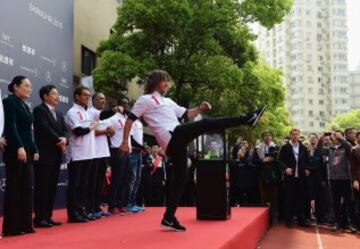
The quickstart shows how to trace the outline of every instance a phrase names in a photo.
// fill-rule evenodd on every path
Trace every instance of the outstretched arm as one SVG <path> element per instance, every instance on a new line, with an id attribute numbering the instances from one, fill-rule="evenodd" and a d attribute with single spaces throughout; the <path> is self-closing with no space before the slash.
<path id="1" fill-rule="evenodd" d="M 192 109 L 188 109 L 187 112 L 187 117 L 188 119 L 192 119 L 196 117 L 199 114 L 201 114 L 206 111 L 211 109 L 211 105 L 207 102 L 205 101 L 201 103 L 200 106 L 197 107 Z"/>

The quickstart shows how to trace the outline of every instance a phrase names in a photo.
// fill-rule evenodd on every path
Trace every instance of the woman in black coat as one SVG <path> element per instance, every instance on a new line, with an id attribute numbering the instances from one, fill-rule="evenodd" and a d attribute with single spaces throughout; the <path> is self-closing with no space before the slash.
<path id="1" fill-rule="evenodd" d="M 241 146 L 238 150 L 237 155 L 237 159 L 233 161 L 230 167 L 230 177 L 232 198 L 232 206 L 238 206 L 236 205 L 245 206 L 259 206 L 259 194 L 258 171 L 257 166 L 253 164 L 251 156 L 244 146 Z"/>
<path id="2" fill-rule="evenodd" d="M 7 141 L 7 145 L 3 155 L 3 159 L 5 163 L 6 181 L 6 187 L 4 201 L 3 236 L 21 235 L 34 232 L 32 224 L 32 211 L 31 168 L 32 160 L 36 161 L 39 157 L 32 133 L 32 129 L 33 117 L 28 107 L 24 101 L 30 97 L 32 90 L 30 81 L 25 76 L 16 76 L 8 86 L 9 91 L 11 94 L 3 100 L 5 119 L 4 135 Z"/>

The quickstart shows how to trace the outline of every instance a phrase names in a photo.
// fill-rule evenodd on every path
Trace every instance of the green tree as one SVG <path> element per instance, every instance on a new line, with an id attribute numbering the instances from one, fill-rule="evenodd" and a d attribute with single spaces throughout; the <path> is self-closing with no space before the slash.
<path id="1" fill-rule="evenodd" d="M 338 115 L 327 125 L 327 127 L 329 130 L 333 128 L 335 125 L 336 129 L 339 129 L 343 131 L 347 128 L 351 127 L 355 127 L 358 130 L 360 130 L 360 110 L 358 109 L 359 110 L 354 110 L 349 112 Z"/>
<path id="2" fill-rule="evenodd" d="M 187 107 L 198 103 L 203 100 L 209 100 L 214 107 L 210 115 L 229 115 L 247 111 L 259 105 L 267 105 L 269 109 L 269 116 L 281 113 L 275 124 L 269 124 L 271 129 L 281 129 L 281 124 L 286 124 L 286 116 L 283 109 L 284 101 L 284 92 L 281 82 L 281 74 L 276 70 L 271 69 L 258 58 L 258 54 L 253 44 L 256 37 L 248 27 L 248 23 L 256 21 L 268 28 L 281 21 L 291 7 L 292 0 L 180 0 L 127 0 L 118 10 L 118 18 L 114 26 L 115 33 L 111 34 L 108 40 L 101 42 L 97 52 L 100 57 L 100 63 L 93 73 L 97 89 L 109 93 L 115 92 L 129 80 L 137 76 L 143 79 L 148 71 L 159 68 L 168 71 L 174 80 L 174 86 L 169 94 L 178 102 Z"/>

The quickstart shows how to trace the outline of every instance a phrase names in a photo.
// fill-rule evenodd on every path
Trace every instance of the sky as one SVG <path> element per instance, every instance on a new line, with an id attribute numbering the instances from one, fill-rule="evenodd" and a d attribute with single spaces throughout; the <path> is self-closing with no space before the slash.
<path id="1" fill-rule="evenodd" d="M 347 0 L 347 8 L 348 14 L 347 12 L 348 22 L 348 58 L 349 68 L 350 70 L 354 70 L 360 63 L 360 0 Z"/>

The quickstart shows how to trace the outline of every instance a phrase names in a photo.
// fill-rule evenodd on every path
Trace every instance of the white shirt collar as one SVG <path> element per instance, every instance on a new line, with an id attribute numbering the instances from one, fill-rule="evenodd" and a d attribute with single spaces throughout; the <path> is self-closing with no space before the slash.
<path id="1" fill-rule="evenodd" d="M 152 94 L 153 96 L 161 98 L 164 96 L 162 95 L 157 91 L 154 91 Z"/>
<path id="2" fill-rule="evenodd" d="M 74 103 L 74 107 L 78 108 L 79 109 L 84 109 L 85 111 L 89 108 L 84 108 L 84 107 L 76 103 Z"/>
<path id="3" fill-rule="evenodd" d="M 293 147 L 299 147 L 299 142 L 298 142 L 294 144 L 290 139 L 289 142 Z"/>
<path id="4" fill-rule="evenodd" d="M 44 103 L 51 111 L 55 111 L 55 106 L 49 105 L 48 103 L 44 102 Z"/>

